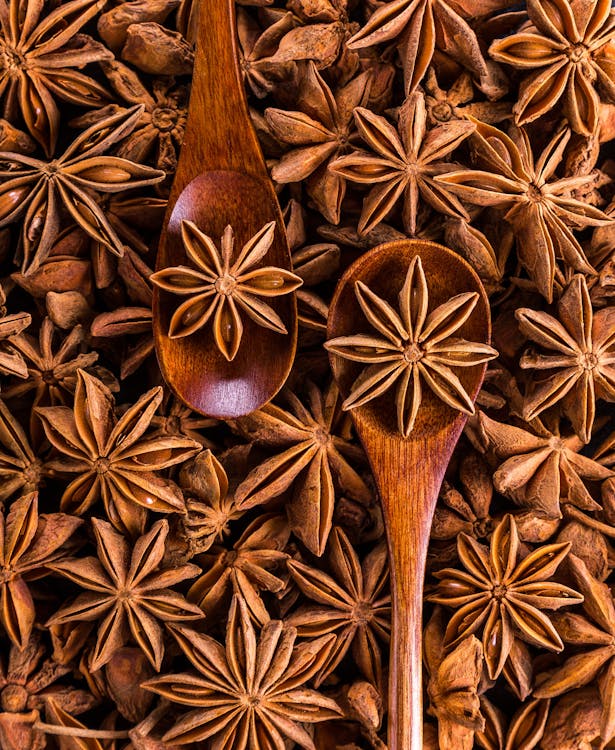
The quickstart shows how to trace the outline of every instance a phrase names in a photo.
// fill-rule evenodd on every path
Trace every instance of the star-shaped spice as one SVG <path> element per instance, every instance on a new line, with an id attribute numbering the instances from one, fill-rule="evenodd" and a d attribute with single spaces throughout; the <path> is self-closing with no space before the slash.
<path id="1" fill-rule="evenodd" d="M 585 443 L 590 441 L 595 415 L 597 397 L 615 401 L 615 307 L 609 307 L 593 312 L 585 276 L 579 274 L 574 277 L 558 302 L 559 320 L 547 313 L 526 308 L 517 309 L 515 313 L 522 333 L 548 352 L 544 353 L 530 350 L 521 358 L 520 367 L 537 372 L 532 381 L 528 397 L 524 403 L 524 419 L 529 421 L 560 401 L 577 435 Z M 547 370 L 547 377 L 539 378 L 539 372 Z"/>
<path id="2" fill-rule="evenodd" d="M 281 621 L 270 620 L 263 628 L 258 639 L 243 600 L 235 596 L 229 612 L 225 647 L 209 636 L 178 626 L 169 626 L 184 654 L 196 671 L 166 675 L 147 681 L 145 687 L 175 703 L 191 707 L 164 736 L 162 740 L 181 744 L 206 742 L 213 749 L 232 748 L 236 750 L 271 750 L 284 747 L 287 738 L 306 750 L 317 750 L 314 742 L 302 724 L 341 718 L 342 712 L 335 701 L 306 686 L 327 658 L 326 646 L 335 639 L 332 635 L 295 645 L 297 630 Z"/>
<path id="3" fill-rule="evenodd" d="M 61 456 L 48 462 L 48 468 L 60 475 L 77 474 L 64 490 L 60 503 L 61 509 L 81 516 L 102 498 L 108 517 L 117 528 L 141 534 L 149 510 L 162 513 L 186 512 L 181 492 L 176 485 L 156 472 L 187 460 L 201 449 L 200 444 L 188 438 L 164 435 L 150 436 L 146 432 L 163 397 L 162 387 L 157 387 L 147 392 L 118 419 L 115 414 L 114 398 L 103 382 L 82 370 L 78 370 L 73 409 L 65 406 L 42 407 L 37 410 L 48 440 Z"/>
<path id="4" fill-rule="evenodd" d="M 0 502 L 5 501 L 19 491 L 22 495 L 38 490 L 42 483 L 45 467 L 43 460 L 38 457 L 21 425 L 1 399 L 0 402 Z"/>
<path id="5" fill-rule="evenodd" d="M 6 165 L 0 173 L 0 228 L 21 219 L 22 227 L 23 258 L 22 273 L 32 274 L 49 254 L 62 226 L 61 209 L 65 209 L 71 218 L 90 236 L 111 252 L 119 256 L 123 254 L 123 245 L 96 198 L 96 193 L 112 193 L 159 183 L 165 176 L 164 172 L 114 156 L 103 154 L 134 129 L 144 109 L 140 105 L 103 119 L 77 136 L 62 155 L 50 162 L 11 152 L 0 152 L 0 161 Z"/>
<path id="6" fill-rule="evenodd" d="M 479 423 L 483 440 L 502 462 L 493 477 L 496 490 L 521 504 L 541 512 L 552 519 L 561 517 L 560 504 L 566 502 L 586 510 L 596 510 L 600 509 L 582 480 L 600 482 L 612 476 L 613 472 L 599 463 L 579 453 L 584 444 L 575 436 L 562 436 L 557 429 L 550 431 L 536 418 L 532 424 L 534 433 L 510 424 L 499 423 L 480 412 Z"/>
<path id="7" fill-rule="evenodd" d="M 345 193 L 345 179 L 337 173 L 328 169 L 328 165 L 336 158 L 349 152 L 357 144 L 358 138 L 353 116 L 354 109 L 366 102 L 369 92 L 370 77 L 368 73 L 362 73 L 333 93 L 318 71 L 314 63 L 310 61 L 306 75 L 302 78 L 298 95 L 301 111 L 289 111 L 273 108 L 265 109 L 265 117 L 270 128 L 276 138 L 291 147 L 272 169 L 272 179 L 283 184 L 305 180 L 306 189 L 318 209 L 327 220 L 335 224 L 339 223 L 341 206 Z"/>
<path id="8" fill-rule="evenodd" d="M 613 220 L 596 207 L 571 197 L 571 192 L 588 181 L 586 174 L 553 179 L 571 136 L 569 128 L 556 132 L 536 161 L 527 132 L 521 128 L 511 128 L 509 136 L 491 125 L 475 121 L 476 130 L 472 137 L 472 143 L 479 170 L 465 169 L 438 176 L 435 180 L 469 203 L 480 206 L 494 206 L 508 210 L 504 218 L 510 223 L 515 233 L 519 259 L 536 285 L 537 289 L 548 301 L 552 302 L 554 281 L 558 272 L 555 259 L 562 259 L 569 268 L 589 275 L 594 272 L 571 228 L 608 225 Z"/>
<path id="9" fill-rule="evenodd" d="M 332 526 L 335 498 L 343 494 L 366 505 L 371 501 L 371 494 L 363 480 L 349 462 L 365 460 L 363 452 L 342 435 L 343 422 L 340 418 L 339 393 L 334 382 L 322 393 L 314 384 L 306 383 L 307 407 L 293 392 L 285 391 L 284 396 L 289 408 L 269 404 L 236 422 L 243 434 L 257 445 L 278 450 L 277 454 L 263 461 L 251 471 L 235 492 L 235 499 L 240 509 L 247 509 L 267 502 L 293 486 L 293 494 L 286 506 L 292 530 L 313 554 L 322 555 Z"/>
<path id="10" fill-rule="evenodd" d="M 68 559 L 49 567 L 75 583 L 85 591 L 73 602 L 61 608 L 47 623 L 47 627 L 78 621 L 99 621 L 97 641 L 90 658 L 89 669 L 94 672 L 105 665 L 119 648 L 125 645 L 130 634 L 156 670 L 160 670 L 164 653 L 163 623 L 202 619 L 203 614 L 199 607 L 186 601 L 183 596 L 173 591 L 171 587 L 198 574 L 201 568 L 193 564 L 161 569 L 169 523 L 165 520 L 157 521 L 148 532 L 131 544 L 107 522 L 94 518 L 92 522 L 98 557 Z"/>
<path id="11" fill-rule="evenodd" d="M 303 605 L 287 619 L 289 624 L 296 627 L 300 638 L 314 638 L 334 633 L 336 638 L 328 658 L 317 675 L 315 685 L 319 685 L 333 672 L 349 651 L 362 674 L 373 684 L 381 686 L 383 677 L 381 643 L 388 644 L 390 635 L 391 599 L 388 587 L 389 574 L 386 544 L 381 542 L 360 561 L 342 528 L 335 528 L 330 538 L 328 560 L 333 577 L 323 571 L 291 559 L 287 564 L 293 579 L 303 594 L 316 603 Z"/>
<path id="12" fill-rule="evenodd" d="M 435 176 L 455 169 L 455 164 L 442 161 L 474 131 L 474 124 L 466 120 L 454 120 L 427 131 L 427 116 L 424 95 L 418 91 L 406 99 L 399 112 L 398 134 L 387 119 L 363 107 L 357 107 L 354 112 L 357 129 L 371 151 L 356 151 L 331 161 L 330 170 L 351 182 L 372 186 L 364 201 L 358 228 L 360 233 L 368 233 L 381 222 L 403 196 L 403 221 L 406 231 L 413 236 L 416 232 L 418 211 L 421 198 L 438 212 L 468 220 L 469 216 L 455 195 L 440 183 L 434 181 Z"/>
<path id="13" fill-rule="evenodd" d="M 607 100 L 615 102 L 615 80 L 613 76 L 612 49 L 606 47 L 615 40 L 615 15 L 610 0 L 590 0 L 584 3 L 572 0 L 527 0 L 527 11 L 532 24 L 518 33 L 496 41 L 490 46 L 489 53 L 495 59 L 524 71 L 532 71 L 522 81 L 519 99 L 514 109 L 517 124 L 527 123 L 554 109 L 562 99 L 565 113 L 573 130 L 586 136 L 594 134 L 599 123 L 600 101 L 595 84 L 603 91 Z"/>
<path id="14" fill-rule="evenodd" d="M 38 493 L 30 493 L 12 502 L 0 516 L 0 622 L 11 640 L 18 648 L 23 649 L 29 640 L 36 617 L 35 605 L 28 583 L 29 578 L 39 578 L 49 573 L 46 568 L 67 555 L 75 545 L 75 540 L 71 539 L 82 522 L 79 518 L 62 513 L 38 515 Z"/>
<path id="15" fill-rule="evenodd" d="M 445 638 L 447 647 L 455 647 L 465 638 L 482 630 L 482 641 L 485 660 L 490 678 L 496 679 L 504 667 L 515 637 L 540 648 L 550 651 L 561 651 L 564 646 L 555 628 L 543 610 L 553 610 L 583 601 L 582 595 L 565 585 L 549 580 L 568 553 L 571 543 L 542 545 L 519 561 L 519 536 L 513 516 L 507 515 L 494 530 L 488 549 L 466 534 L 459 534 L 457 548 L 462 570 L 449 568 L 438 571 L 434 574 L 438 581 L 436 592 L 427 598 L 431 601 L 457 610 L 448 623 Z"/>
<path id="16" fill-rule="evenodd" d="M 346 43 L 350 49 L 359 49 L 390 41 L 396 41 L 400 48 L 407 93 L 412 93 L 421 81 L 431 63 L 437 45 L 480 78 L 488 78 L 488 70 L 476 34 L 460 13 L 463 5 L 445 0 L 394 0 L 379 4 L 363 28 Z"/>
<path id="17" fill-rule="evenodd" d="M 113 59 L 113 54 L 104 45 L 87 35 L 77 32 L 98 13 L 106 0 L 72 0 L 50 7 L 41 1 L 25 4 L 20 0 L 0 0 L 0 94 L 4 101 L 4 117 L 13 122 L 20 113 L 32 136 L 44 147 L 47 157 L 53 153 L 59 134 L 60 112 L 54 96 L 69 103 L 89 107 L 98 106 L 109 98 L 109 93 L 92 78 L 76 70 L 90 63 Z"/>
<path id="18" fill-rule="evenodd" d="M 203 573 L 192 585 L 187 595 L 190 601 L 197 603 L 206 616 L 211 619 L 227 609 L 232 593 L 240 593 L 252 617 L 257 623 L 264 624 L 271 618 L 260 596 L 261 591 L 279 592 L 284 589 L 285 581 L 279 574 L 284 572 L 282 566 L 289 556 L 283 551 L 289 542 L 290 532 L 285 516 L 271 513 L 258 515 L 247 527 L 230 551 L 218 545 L 212 548 L 208 554 L 199 555 L 195 561 L 201 566 Z"/>
<path id="19" fill-rule="evenodd" d="M 213 332 L 216 346 L 228 361 L 234 360 L 241 343 L 243 328 L 240 310 L 250 317 L 256 324 L 285 335 L 287 330 L 279 315 L 259 297 L 275 297 L 293 292 L 302 284 L 302 280 L 290 271 L 275 267 L 255 267 L 263 258 L 273 242 L 276 225 L 274 221 L 268 223 L 246 242 L 234 262 L 234 233 L 231 225 L 227 226 L 221 239 L 221 251 L 217 248 L 213 240 L 199 229 L 193 222 L 182 220 L 181 231 L 185 252 L 196 268 L 181 266 L 165 268 L 153 274 L 150 279 L 158 287 L 173 294 L 188 297 L 172 315 L 168 333 L 170 339 L 190 336 L 207 324 L 213 315 Z"/>
<path id="20" fill-rule="evenodd" d="M 470 316 L 478 300 L 477 292 L 458 294 L 429 313 L 428 287 L 419 255 L 412 259 L 402 288 L 399 294 L 399 312 L 360 281 L 356 281 L 355 294 L 365 317 L 381 336 L 366 334 L 339 337 L 328 341 L 324 346 L 331 352 L 343 358 L 368 365 L 354 382 L 350 394 L 342 406 L 346 410 L 359 407 L 382 395 L 397 383 L 396 402 L 398 429 L 404 437 L 408 437 L 413 428 L 422 398 L 422 380 L 426 383 L 435 395 L 450 407 L 466 414 L 474 414 L 474 404 L 452 368 L 475 366 L 495 358 L 498 352 L 485 344 L 454 338 L 454 334 Z"/>

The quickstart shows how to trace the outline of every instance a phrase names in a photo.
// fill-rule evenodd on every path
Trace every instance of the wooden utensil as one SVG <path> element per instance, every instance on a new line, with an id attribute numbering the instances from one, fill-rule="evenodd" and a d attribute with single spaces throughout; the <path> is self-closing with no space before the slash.
<path id="1" fill-rule="evenodd" d="M 180 233 L 182 220 L 188 219 L 218 244 L 227 225 L 231 225 L 235 235 L 235 247 L 240 248 L 268 222 L 276 221 L 274 240 L 261 264 L 291 270 L 290 256 L 280 209 L 249 115 L 239 65 L 235 26 L 234 0 L 200 0 L 195 64 L 187 124 L 159 247 L 156 270 L 188 264 Z M 245 316 L 242 342 L 235 358 L 229 363 L 216 346 L 209 326 L 186 338 L 170 339 L 167 335 L 172 314 L 179 304 L 176 296 L 155 287 L 153 298 L 154 337 L 159 364 L 164 378 L 178 397 L 196 411 L 219 418 L 234 418 L 257 409 L 274 396 L 288 376 L 296 349 L 297 326 L 296 300 L 292 294 L 266 300 L 282 320 L 288 332 L 284 335 L 259 326 Z"/>
<path id="2" fill-rule="evenodd" d="M 389 692 L 389 750 L 422 750 L 421 616 L 424 572 L 432 518 L 444 474 L 467 418 L 438 399 L 425 387 L 414 428 L 407 439 L 398 431 L 393 392 L 351 410 L 358 435 L 366 451 L 379 492 L 387 531 L 393 600 Z M 475 342 L 489 343 L 490 331 L 489 304 L 480 280 L 470 266 L 451 251 L 435 243 L 409 240 L 384 244 L 361 256 L 346 272 L 338 284 L 329 312 L 328 339 L 354 335 L 369 326 L 355 296 L 355 282 L 361 280 L 374 292 L 394 305 L 413 257 L 419 255 L 425 272 L 429 293 L 430 310 L 461 292 L 478 292 L 479 298 L 472 314 L 455 335 Z M 331 353 L 331 364 L 343 398 L 347 397 L 362 366 Z M 477 397 L 486 369 L 485 364 L 460 369 L 456 372 L 472 401 Z"/>

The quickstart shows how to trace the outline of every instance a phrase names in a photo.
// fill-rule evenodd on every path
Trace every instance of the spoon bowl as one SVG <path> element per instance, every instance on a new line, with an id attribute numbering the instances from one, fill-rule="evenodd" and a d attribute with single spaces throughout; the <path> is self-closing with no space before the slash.
<path id="1" fill-rule="evenodd" d="M 190 221 L 217 245 L 229 224 L 234 230 L 235 258 L 242 246 L 268 223 L 275 222 L 273 242 L 257 265 L 291 270 L 290 254 L 281 212 L 249 115 L 240 71 L 235 26 L 234 0 L 200 0 L 195 64 L 188 119 L 158 252 L 156 270 L 192 265 L 185 251 L 181 234 L 182 220 Z M 218 350 L 210 324 L 183 338 L 169 338 L 168 333 L 172 315 L 183 300 L 156 285 L 153 294 L 153 325 L 156 350 L 161 371 L 168 385 L 181 400 L 196 411 L 209 416 L 226 419 L 236 418 L 257 409 L 272 398 L 286 380 L 293 362 L 297 336 L 297 315 L 295 294 L 267 297 L 266 302 L 284 324 L 286 335 L 258 325 L 247 315 L 242 315 L 243 335 L 236 356 L 230 361 Z"/>
<path id="2" fill-rule="evenodd" d="M 389 675 L 389 750 L 423 750 L 422 727 L 421 619 L 424 572 L 432 519 L 438 495 L 447 466 L 467 419 L 465 414 L 455 411 L 425 388 L 412 432 L 405 439 L 398 429 L 394 399 L 389 392 L 350 411 L 357 433 L 365 449 L 380 495 L 388 541 L 392 592 L 392 634 Z M 338 284 L 329 312 L 328 339 L 355 335 L 367 322 L 355 294 L 355 282 L 361 281 L 380 297 L 392 304 L 402 287 L 412 259 L 419 254 L 425 272 L 431 309 L 464 292 L 477 292 L 478 299 L 470 316 L 455 333 L 456 337 L 488 344 L 490 337 L 490 317 L 488 300 L 479 278 L 470 266 L 452 251 L 435 243 L 417 240 L 408 240 L 384 244 L 366 253 L 350 266 Z M 342 396 L 346 399 L 363 366 L 330 352 L 331 365 Z M 465 390 L 473 402 L 479 392 L 487 363 L 459 369 L 457 373 Z"/>

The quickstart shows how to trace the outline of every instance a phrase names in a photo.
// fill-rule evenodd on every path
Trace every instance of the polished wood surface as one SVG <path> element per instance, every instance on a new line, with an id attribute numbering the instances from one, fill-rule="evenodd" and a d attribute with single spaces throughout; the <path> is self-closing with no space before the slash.
<path id="1" fill-rule="evenodd" d="M 389 696 L 389 750 L 422 750 L 422 683 L 421 654 L 423 580 L 432 519 L 444 473 L 467 418 L 439 401 L 426 386 L 414 429 L 406 440 L 397 430 L 393 391 L 351 411 L 358 435 L 366 451 L 379 492 L 387 531 L 393 600 Z M 403 284 L 411 259 L 420 254 L 428 285 L 430 311 L 457 293 L 476 291 L 480 297 L 471 316 L 455 335 L 472 341 L 488 343 L 490 338 L 490 318 L 488 301 L 479 278 L 468 264 L 448 249 L 430 242 L 408 240 L 381 245 L 362 256 L 349 268 L 339 283 L 330 308 L 328 338 L 371 331 L 355 297 L 354 284 L 359 279 L 397 308 L 397 295 Z M 363 366 L 331 354 L 331 365 L 343 396 L 347 397 L 353 383 Z M 475 400 L 484 377 L 486 365 L 456 370 L 467 392 Z"/>
<path id="2" fill-rule="evenodd" d="M 218 244 L 227 223 L 233 226 L 237 250 L 269 221 L 276 220 L 275 240 L 262 264 L 291 269 L 290 255 L 280 208 L 249 115 L 239 66 L 233 0 L 201 0 L 199 28 L 188 120 L 159 248 L 156 269 L 189 264 L 180 237 L 181 219 L 191 219 Z M 282 335 L 260 327 L 243 315 L 244 333 L 238 355 L 229 363 L 215 346 L 211 328 L 205 327 L 190 337 L 172 340 L 166 336 L 171 315 L 183 299 L 155 288 L 153 303 L 154 336 L 159 364 L 165 380 L 180 399 L 199 412 L 219 418 L 232 418 L 254 411 L 272 398 L 286 380 L 291 367 L 296 346 L 297 328 L 296 300 L 293 294 L 271 299 L 267 302 L 281 317 L 289 333 Z"/>

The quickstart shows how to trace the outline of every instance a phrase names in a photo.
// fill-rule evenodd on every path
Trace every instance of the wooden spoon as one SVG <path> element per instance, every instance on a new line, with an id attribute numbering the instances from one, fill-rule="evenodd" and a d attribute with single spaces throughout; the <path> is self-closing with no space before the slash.
<path id="1" fill-rule="evenodd" d="M 393 391 L 351 410 L 357 432 L 367 454 L 379 491 L 387 533 L 391 571 L 392 603 L 392 631 L 389 690 L 389 750 L 423 750 L 422 733 L 421 621 L 424 572 L 432 518 L 445 470 L 467 418 L 438 399 L 425 386 L 414 428 L 407 439 L 398 430 Z M 413 257 L 419 255 L 426 275 L 430 310 L 459 293 L 476 292 L 480 295 L 471 316 L 454 335 L 475 342 L 489 343 L 490 334 L 489 303 L 479 278 L 467 263 L 448 249 L 431 242 L 408 240 L 384 244 L 361 256 L 346 272 L 338 284 L 329 312 L 328 339 L 355 335 L 370 328 L 355 296 L 355 282 L 359 280 L 394 306 Z M 342 395 L 345 399 L 363 366 L 330 353 L 331 364 Z M 456 372 L 472 401 L 478 394 L 486 368 L 484 364 L 460 369 Z"/>
<path id="2" fill-rule="evenodd" d="M 191 266 L 184 250 L 180 232 L 182 220 L 190 220 L 218 245 L 227 225 L 231 225 L 235 235 L 235 257 L 243 245 L 271 220 L 276 222 L 274 241 L 260 265 L 291 269 L 290 255 L 280 208 L 250 119 L 238 61 L 234 0 L 199 0 L 199 17 L 195 63 L 188 118 L 177 170 L 171 192 L 155 270 L 183 265 Z M 209 325 L 188 337 L 171 339 L 167 336 L 171 316 L 183 299 L 155 287 L 153 298 L 154 337 L 159 364 L 164 378 L 178 397 L 196 411 L 219 418 L 234 418 L 257 409 L 273 397 L 287 378 L 296 348 L 297 326 L 295 294 L 266 299 L 267 304 L 280 316 L 289 334 L 285 335 L 259 326 L 246 316 L 241 316 L 245 327 L 237 356 L 230 363 L 218 349 Z"/>

